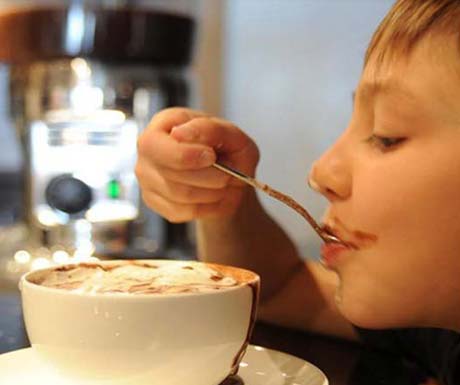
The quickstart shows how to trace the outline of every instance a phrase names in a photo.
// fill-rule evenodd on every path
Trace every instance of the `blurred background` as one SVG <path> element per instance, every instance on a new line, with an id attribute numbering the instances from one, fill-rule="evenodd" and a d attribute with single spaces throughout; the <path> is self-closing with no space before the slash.
<path id="1" fill-rule="evenodd" d="M 310 165 L 335 139 L 346 126 L 352 110 L 352 94 L 360 75 L 366 45 L 379 22 L 394 1 L 390 0 L 76 0 L 10 1 L 2 0 L 0 4 L 0 199 L 0 290 L 14 290 L 20 274 L 28 270 L 58 263 L 96 258 L 195 258 L 193 225 L 173 225 L 146 209 L 140 200 L 133 171 L 136 137 L 157 110 L 172 105 L 183 105 L 201 109 L 233 121 L 258 143 L 262 153 L 257 178 L 296 198 L 320 220 L 326 202 L 306 186 L 306 178 Z M 284 227 L 296 243 L 303 258 L 316 258 L 320 242 L 305 221 L 290 209 L 262 195 L 264 206 Z"/>

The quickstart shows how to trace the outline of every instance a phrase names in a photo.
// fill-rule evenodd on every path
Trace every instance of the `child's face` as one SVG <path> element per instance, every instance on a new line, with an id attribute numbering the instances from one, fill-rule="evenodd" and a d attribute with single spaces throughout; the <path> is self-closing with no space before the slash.
<path id="1" fill-rule="evenodd" d="M 331 202 L 324 219 L 344 239 L 358 244 L 358 250 L 350 249 L 340 253 L 331 268 L 339 274 L 338 304 L 342 312 L 351 322 L 364 327 L 431 326 L 460 329 L 460 58 L 455 41 L 444 37 L 423 38 L 406 61 L 399 59 L 377 70 L 372 59 L 364 70 L 356 94 L 354 112 L 349 125 L 341 137 L 313 166 L 311 176 Z M 360 243 L 356 236 L 356 230 L 376 236 L 377 241 Z M 382 88 L 374 92 L 368 86 L 377 84 Z"/>

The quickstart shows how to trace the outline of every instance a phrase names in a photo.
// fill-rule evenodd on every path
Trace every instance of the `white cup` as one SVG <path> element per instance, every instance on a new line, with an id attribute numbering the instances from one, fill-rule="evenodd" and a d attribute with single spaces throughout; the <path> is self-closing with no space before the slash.
<path id="1" fill-rule="evenodd" d="M 42 286 L 32 282 L 54 268 L 42 269 L 25 274 L 20 280 L 24 318 L 27 332 L 32 346 L 43 360 L 62 375 L 79 380 L 107 380 L 111 383 L 163 385 L 216 385 L 237 370 L 239 361 L 247 345 L 254 322 L 259 288 L 259 277 L 250 271 L 226 266 L 206 264 L 210 267 L 244 282 L 244 284 L 211 292 L 170 294 L 80 293 Z M 141 262 L 155 264 L 184 263 L 183 261 L 150 260 Z M 122 264 L 128 261 L 105 261 L 98 264 Z M 186 262 L 192 264 L 202 262 Z"/>

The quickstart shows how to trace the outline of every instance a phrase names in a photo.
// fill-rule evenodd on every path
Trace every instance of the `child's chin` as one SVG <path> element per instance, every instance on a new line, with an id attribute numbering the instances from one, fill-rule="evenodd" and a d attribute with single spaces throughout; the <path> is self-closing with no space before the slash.
<path id="1" fill-rule="evenodd" d="M 405 318 L 401 312 L 397 313 L 387 307 L 372 301 L 368 298 L 364 301 L 360 301 L 359 298 L 348 296 L 339 289 L 336 296 L 336 302 L 340 312 L 345 318 L 355 326 L 367 329 L 386 329 L 411 326 L 409 322 Z"/>

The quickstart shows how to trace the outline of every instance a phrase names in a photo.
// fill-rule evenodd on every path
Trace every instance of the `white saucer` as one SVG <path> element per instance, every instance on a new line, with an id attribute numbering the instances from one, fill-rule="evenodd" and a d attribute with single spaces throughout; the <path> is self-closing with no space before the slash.
<path id="1" fill-rule="evenodd" d="M 240 365 L 239 375 L 243 380 L 245 385 L 328 385 L 328 381 L 325 375 L 315 366 L 301 359 L 285 353 L 252 345 L 250 345 Z M 32 348 L 27 348 L 0 355 L 0 384 L 5 385 L 34 385 L 38 384 L 55 385 L 81 385 L 68 379 L 58 378 L 56 374 L 52 374 L 41 366 Z M 103 381 L 102 385 L 110 385 L 110 381 Z M 98 385 L 94 381 L 92 384 Z"/>

